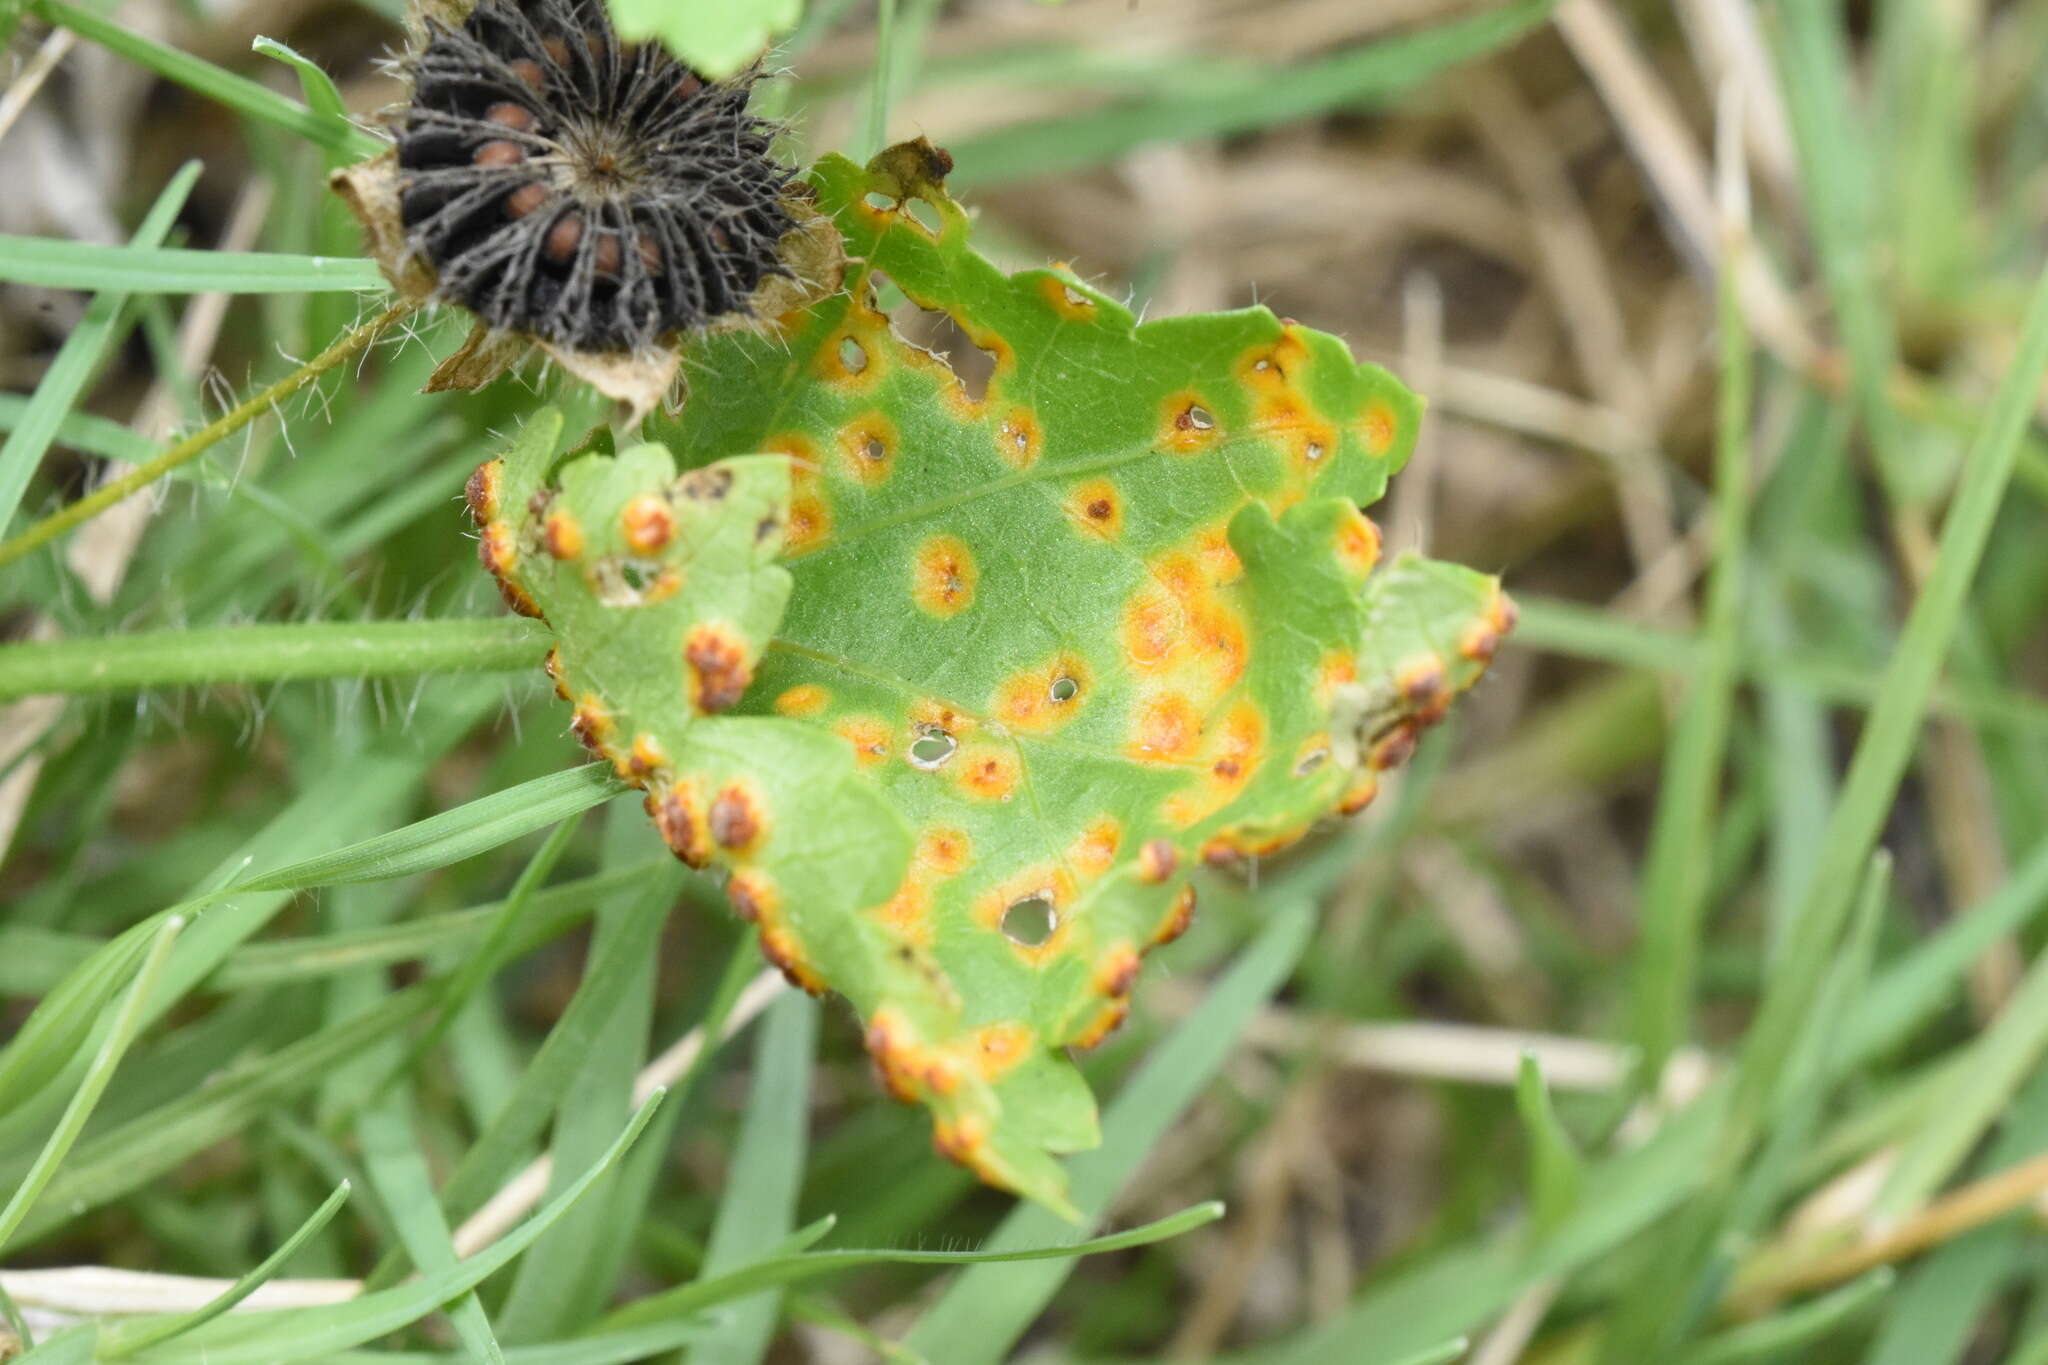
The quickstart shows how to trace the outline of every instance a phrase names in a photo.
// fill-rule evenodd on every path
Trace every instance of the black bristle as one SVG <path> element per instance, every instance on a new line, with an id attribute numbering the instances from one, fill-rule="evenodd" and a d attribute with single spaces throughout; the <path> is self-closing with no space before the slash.
<path id="1" fill-rule="evenodd" d="M 605 352 L 638 349 L 741 308 L 765 277 L 780 272 L 777 243 L 796 224 L 782 200 L 793 176 L 770 155 L 772 127 L 748 111 L 751 79 L 707 83 L 657 44 L 627 45 L 618 39 L 600 0 L 482 0 L 460 29 L 437 28 L 414 66 L 414 96 L 401 125 L 402 216 L 411 248 L 436 269 L 441 297 L 467 307 L 493 327 L 529 333 L 572 349 Z"/>

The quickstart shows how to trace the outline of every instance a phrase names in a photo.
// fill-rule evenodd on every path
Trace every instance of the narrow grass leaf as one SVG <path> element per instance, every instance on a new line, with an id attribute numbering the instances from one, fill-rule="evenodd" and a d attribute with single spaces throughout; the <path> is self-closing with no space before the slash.
<path id="1" fill-rule="evenodd" d="M 117 1325 L 109 1330 L 100 1350 L 102 1359 L 117 1360 L 194 1330 L 233 1309 L 284 1270 L 301 1248 L 325 1227 L 348 1200 L 352 1188 L 345 1180 L 275 1251 L 216 1298 L 189 1313 L 168 1318 Z"/>
<path id="2" fill-rule="evenodd" d="M 1537 1237 L 1547 1236 L 1563 1224 L 1578 1202 L 1584 1179 L 1584 1164 L 1576 1146 L 1558 1119 L 1536 1057 L 1525 1052 L 1520 1061 L 1514 1098 L 1528 1148 L 1530 1209 L 1530 1232 Z"/>
<path id="3" fill-rule="evenodd" d="M 389 289 L 374 263 L 362 258 L 303 256 L 134 245 L 122 246 L 23 236 L 0 236 L 0 281 L 60 289 L 105 289 L 137 294 L 294 294 L 316 292 L 382 293 Z"/>
<path id="4" fill-rule="evenodd" d="M 0 1251 L 4 1249 L 71 1149 L 139 1030 L 148 998 L 157 983 L 172 946 L 186 921 L 172 916 L 157 930 L 107 1035 L 50 1138 L 0 1214 Z"/>
<path id="5" fill-rule="evenodd" d="M 1895 1273 L 1888 1267 L 1875 1270 L 1846 1286 L 1785 1312 L 1709 1337 L 1676 1357 L 1680 1365 L 1744 1365 L 1748 1362 L 1783 1359 L 1814 1344 L 1850 1322 L 1884 1296 L 1895 1282 Z"/>
<path id="6" fill-rule="evenodd" d="M 110 281 L 95 278 L 82 285 L 96 294 L 45 372 L 20 420 L 0 450 L 0 534 L 13 519 L 36 470 L 116 340 L 128 299 L 125 290 Z M 172 230 L 201 172 L 198 163 L 188 163 L 175 175 L 150 208 L 127 249 L 158 247 Z"/>
<path id="7" fill-rule="evenodd" d="M 1785 942 L 1781 970 L 1774 975 L 1743 1048 L 1736 1118 L 1730 1141 L 1740 1146 L 1766 1097 L 1773 1093 L 1785 1054 L 1820 985 L 1830 950 L 1851 907 L 1860 869 L 1877 840 L 1914 750 L 1933 688 L 1960 623 L 1963 606 L 2012 474 L 2020 442 L 2048 361 L 2048 273 L 2036 285 L 2013 362 L 1990 403 L 1944 525 L 1932 569 L 1907 620 L 1823 838 L 1807 896 Z"/>
<path id="8" fill-rule="evenodd" d="M 346 1303 L 318 1308 L 243 1315 L 211 1323 L 183 1339 L 184 1349 L 150 1353 L 144 1359 L 169 1365 L 173 1361 L 195 1365 L 281 1365 L 291 1361 L 324 1359 L 420 1320 L 440 1305 L 471 1290 L 523 1253 L 528 1246 L 572 1208 L 587 1190 L 614 1165 L 644 1129 L 663 1097 L 659 1092 L 646 1102 L 607 1152 L 556 1197 L 497 1243 L 451 1268 L 426 1274 L 400 1287 L 366 1295 Z"/>
<path id="9" fill-rule="evenodd" d="M 1223 1204 L 1211 1201 L 1125 1232 L 1077 1242 L 964 1252 L 893 1250 L 837 1250 L 770 1257 L 724 1275 L 703 1279 L 636 1302 L 612 1314 L 602 1326 L 607 1331 L 688 1315 L 768 1289 L 791 1285 L 867 1266 L 888 1264 L 940 1266 L 1058 1262 L 1158 1243 L 1215 1221 L 1224 1215 Z"/>
<path id="10" fill-rule="evenodd" d="M 47 21 L 70 30 L 136 64 L 248 118 L 278 128 L 331 151 L 362 157 L 376 155 L 386 144 L 332 112 L 322 112 L 291 101 L 260 84 L 128 28 L 67 0 L 31 0 L 32 8 Z"/>
<path id="11" fill-rule="evenodd" d="M 435 870 L 487 851 L 572 817 L 619 794 L 622 787 L 607 764 L 594 763 L 529 781 L 380 836 L 236 884 L 215 897 L 259 891 L 294 890 L 384 880 Z"/>
<path id="12" fill-rule="evenodd" d="M 754 1067 L 746 1111 L 707 1250 L 705 1274 L 712 1277 L 743 1266 L 789 1232 L 793 1224 L 803 1176 L 810 1112 L 810 1082 L 817 1035 L 818 1007 L 808 996 L 792 992 L 771 1005 L 757 1039 Z M 689 1350 L 689 1365 L 759 1365 L 773 1338 L 781 1296 L 770 1290 L 734 1304 L 723 1322 Z"/>

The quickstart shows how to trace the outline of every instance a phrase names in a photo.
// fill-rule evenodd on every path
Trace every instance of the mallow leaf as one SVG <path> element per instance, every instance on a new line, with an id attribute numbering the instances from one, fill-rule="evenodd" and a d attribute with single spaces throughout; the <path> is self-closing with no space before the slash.
<path id="1" fill-rule="evenodd" d="M 811 174 L 820 209 L 838 223 L 851 263 L 844 291 L 759 333 L 697 338 L 685 355 L 692 393 L 678 416 L 649 423 L 654 442 L 612 454 L 605 435 L 555 469 L 560 419 L 536 420 L 511 455 L 480 470 L 471 491 L 489 563 L 516 607 L 545 616 L 559 641 L 549 662 L 582 740 L 646 790 L 648 810 L 679 857 L 727 871 L 729 898 L 794 982 L 850 1000 L 887 1088 L 932 1110 L 936 1147 L 989 1181 L 1070 1213 L 1059 1156 L 1098 1141 L 1096 1106 L 1068 1053 L 1098 1042 L 1123 1019 L 1143 957 L 1187 927 L 1195 871 L 1281 851 L 1334 814 L 1356 812 L 1492 656 L 1513 614 L 1494 578 L 1410 556 L 1379 566 L 1380 535 L 1364 514 L 1412 449 L 1421 404 L 1384 370 L 1356 363 L 1340 341 L 1257 309 L 1146 322 L 1058 267 L 1005 275 L 971 249 L 968 215 L 943 192 L 944 154 L 920 142 L 891 150 L 866 169 L 829 156 Z M 990 359 L 985 388 L 901 337 L 876 305 L 884 278 Z"/>

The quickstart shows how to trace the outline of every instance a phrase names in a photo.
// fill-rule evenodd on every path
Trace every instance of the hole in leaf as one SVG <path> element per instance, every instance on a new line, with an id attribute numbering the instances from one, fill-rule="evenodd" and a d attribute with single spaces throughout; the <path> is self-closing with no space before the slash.
<path id="1" fill-rule="evenodd" d="M 1057 704 L 1072 701 L 1080 692 L 1080 684 L 1074 678 L 1062 676 L 1054 680 L 1049 690 L 1050 699 Z"/>
<path id="2" fill-rule="evenodd" d="M 1324 446 L 1319 442 L 1311 442 L 1307 445 L 1305 453 L 1308 460 L 1312 462 L 1320 460 L 1325 452 Z"/>
<path id="3" fill-rule="evenodd" d="M 848 373 L 857 375 L 865 372 L 869 363 L 869 358 L 865 349 L 858 340 L 850 336 L 843 339 L 840 345 L 839 354 L 842 366 Z"/>
<path id="4" fill-rule="evenodd" d="M 880 463 L 887 457 L 888 451 L 887 447 L 879 437 L 869 435 L 860 447 L 860 453 L 863 458 L 873 463 Z"/>
<path id="5" fill-rule="evenodd" d="M 968 400 L 979 404 L 985 397 L 997 364 L 995 354 L 978 347 L 953 317 L 943 311 L 925 308 L 905 296 L 878 270 L 869 276 L 875 287 L 877 306 L 887 312 L 894 327 L 902 339 L 934 356 L 952 370 Z"/>
<path id="6" fill-rule="evenodd" d="M 958 748 L 958 741 L 947 731 L 935 728 L 926 728 L 909 747 L 908 760 L 912 766 L 924 771 L 935 771 L 951 759 Z"/>
<path id="7" fill-rule="evenodd" d="M 1320 769 L 1329 758 L 1328 749 L 1319 748 L 1307 754 L 1298 762 L 1294 771 L 1297 776 L 1307 776 Z"/>
<path id="8" fill-rule="evenodd" d="M 865 197 L 865 202 L 872 208 L 885 212 L 895 212 L 899 206 L 898 202 L 879 192 L 870 192 Z"/>
<path id="9" fill-rule="evenodd" d="M 905 202 L 904 209 L 918 224 L 936 236 L 942 232 L 943 221 L 936 208 L 924 199 L 913 199 Z"/>
<path id="10" fill-rule="evenodd" d="M 637 593 L 642 592 L 653 582 L 658 569 L 640 561 L 627 560 L 623 562 L 620 569 L 621 577 L 628 588 Z"/>
<path id="11" fill-rule="evenodd" d="M 1048 893 L 1039 892 L 1011 905 L 1004 912 L 1001 923 L 1002 932 L 1013 942 L 1026 947 L 1040 947 L 1049 940 L 1058 927 L 1058 913 Z"/>
<path id="12" fill-rule="evenodd" d="M 1207 431 L 1215 428 L 1215 419 L 1207 409 L 1198 404 L 1187 408 L 1181 416 L 1179 423 L 1184 429 Z"/>

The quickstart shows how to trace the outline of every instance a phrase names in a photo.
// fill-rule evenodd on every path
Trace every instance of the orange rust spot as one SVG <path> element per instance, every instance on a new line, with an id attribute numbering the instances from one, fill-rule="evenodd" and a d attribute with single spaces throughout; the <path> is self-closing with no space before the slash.
<path id="1" fill-rule="evenodd" d="M 1378 795 L 1379 781 L 1374 773 L 1367 771 L 1357 775 L 1340 800 L 1338 809 L 1344 816 L 1354 816 L 1366 809 Z"/>
<path id="2" fill-rule="evenodd" d="M 1037 418 L 1031 410 L 1020 406 L 1012 409 L 999 425 L 996 436 L 997 452 L 1005 463 L 1016 469 L 1027 469 L 1036 463 L 1042 450 L 1043 434 Z"/>
<path id="3" fill-rule="evenodd" d="M 971 857 L 972 845 L 966 833 L 956 828 L 944 826 L 927 828 L 919 837 L 915 856 L 919 865 L 941 876 L 955 875 L 966 867 Z"/>
<path id="4" fill-rule="evenodd" d="M 475 525 L 480 529 L 497 518 L 499 513 L 504 462 L 501 458 L 481 464 L 472 474 L 465 487 L 465 500 Z"/>
<path id="5" fill-rule="evenodd" d="M 1234 705 L 1224 720 L 1218 742 L 1217 754 L 1211 766 L 1211 776 L 1225 791 L 1236 792 L 1248 782 L 1263 760 L 1264 721 L 1256 707 L 1247 700 Z"/>
<path id="6" fill-rule="evenodd" d="M 1183 888 L 1154 930 L 1153 943 L 1161 946 L 1173 942 L 1185 933 L 1192 922 L 1196 904 L 1195 888 L 1191 885 Z"/>
<path id="7" fill-rule="evenodd" d="M 1125 1021 L 1128 1016 L 1130 1007 L 1127 999 L 1119 998 L 1109 1002 L 1097 1014 L 1094 1019 L 1073 1038 L 1071 1045 L 1080 1050 L 1089 1050 L 1099 1045 Z"/>
<path id="8" fill-rule="evenodd" d="M 1319 665 L 1316 687 L 1316 694 L 1319 704 L 1327 710 L 1338 691 L 1357 682 L 1357 660 L 1355 655 L 1347 652 L 1332 652 L 1324 656 Z"/>
<path id="9" fill-rule="evenodd" d="M 1353 505 L 1348 508 L 1336 528 L 1335 552 L 1338 563 L 1352 581 L 1362 581 L 1376 565 L 1381 554 L 1382 538 L 1379 527 Z"/>
<path id="10" fill-rule="evenodd" d="M 884 1007 L 875 1012 L 864 1035 L 864 1044 L 888 1093 L 903 1103 L 915 1102 L 919 1097 L 918 1083 L 921 1078 L 918 1063 L 919 1050 L 911 1036 L 909 1026 L 896 1011 Z"/>
<path id="11" fill-rule="evenodd" d="M 855 324 L 827 342 L 818 351 L 816 362 L 817 373 L 827 382 L 843 388 L 860 389 L 871 387 L 879 380 L 882 368 L 878 333 L 872 325 L 862 326 Z M 865 322 L 870 315 L 861 309 L 860 321 Z"/>
<path id="12" fill-rule="evenodd" d="M 686 780 L 677 782 L 658 795 L 650 791 L 646 799 L 646 805 L 665 843 L 677 857 L 690 866 L 700 870 L 708 865 L 712 850 L 704 804 L 693 783 Z M 736 897 L 734 907 L 745 916 L 747 910 Z"/>
<path id="13" fill-rule="evenodd" d="M 1171 664 L 1183 639 L 1187 626 L 1186 614 L 1181 603 L 1158 583 L 1147 583 L 1139 588 L 1126 603 L 1122 616 L 1122 634 L 1126 660 L 1140 672 L 1157 672 Z"/>
<path id="14" fill-rule="evenodd" d="M 667 546 L 673 537 L 675 526 L 674 514 L 666 499 L 644 494 L 632 498 L 621 511 L 621 527 L 627 547 L 638 555 L 654 555 Z"/>
<path id="15" fill-rule="evenodd" d="M 801 433 L 787 432 L 767 438 L 760 447 L 765 453 L 786 455 L 791 461 L 791 495 L 784 540 L 785 554 L 795 556 L 812 551 L 829 539 L 833 524 L 830 508 L 819 493 L 822 458 L 814 442 Z"/>
<path id="16" fill-rule="evenodd" d="M 1451 699 L 1447 672 L 1442 661 L 1434 654 L 1415 657 L 1396 672 L 1395 682 L 1403 701 L 1423 723 L 1432 723 L 1444 714 Z"/>
<path id="17" fill-rule="evenodd" d="M 1079 873 L 1088 878 L 1100 877 L 1112 867 L 1122 839 L 1122 826 L 1112 817 L 1104 816 L 1090 823 L 1068 849 L 1068 863 Z"/>
<path id="18" fill-rule="evenodd" d="M 1163 405 L 1160 446 L 1171 453 L 1186 455 L 1197 453 L 1215 444 L 1220 435 L 1218 419 L 1199 395 L 1190 390 L 1185 390 L 1167 397 Z"/>
<path id="19" fill-rule="evenodd" d="M 511 526 L 502 520 L 494 520 L 482 529 L 479 544 L 479 556 L 483 566 L 498 580 L 501 596 L 509 608 L 518 614 L 537 619 L 542 617 L 541 611 L 526 592 L 512 577 L 518 558 L 515 535 Z"/>
<path id="20" fill-rule="evenodd" d="M 1009 747 L 990 742 L 980 742 L 965 746 L 951 761 L 948 769 L 956 773 L 963 792 L 976 799 L 986 801 L 1008 801 L 1014 796 L 1020 774 L 1017 758 Z"/>
<path id="21" fill-rule="evenodd" d="M 1123 527 L 1123 509 L 1122 500 L 1114 484 L 1104 477 L 1084 481 L 1070 491 L 1064 505 L 1067 517 L 1081 533 L 1102 540 L 1114 540 L 1121 535 Z"/>
<path id="22" fill-rule="evenodd" d="M 1098 309 L 1095 301 L 1055 274 L 1047 274 L 1038 278 L 1036 285 L 1038 291 L 1054 312 L 1064 320 L 1072 322 L 1088 322 L 1095 318 Z"/>
<path id="23" fill-rule="evenodd" d="M 1013 729 L 1034 733 L 1044 733 L 1059 729 L 1076 715 L 1093 690 L 1092 675 L 1084 658 L 1071 652 L 1064 652 L 1047 663 L 1022 670 L 1008 677 L 996 690 L 991 709 L 995 717 Z"/>
<path id="24" fill-rule="evenodd" d="M 1384 457 L 1392 451 L 1399 436 L 1399 418 L 1393 407 L 1386 399 L 1377 397 L 1368 401 L 1361 416 L 1361 428 L 1367 449 L 1374 457 Z"/>
<path id="25" fill-rule="evenodd" d="M 846 739 L 853 745 L 856 761 L 861 767 L 873 767 L 885 761 L 889 757 L 891 729 L 887 723 L 877 718 L 864 716 L 855 716 L 839 720 L 833 727 L 835 732 Z"/>
<path id="26" fill-rule="evenodd" d="M 1178 865 L 1178 851 L 1172 842 L 1164 838 L 1155 838 L 1142 845 L 1139 860 L 1139 875 L 1143 881 L 1153 884 L 1163 883 L 1174 874 Z"/>
<path id="27" fill-rule="evenodd" d="M 1143 760 L 1162 761 L 1181 761 L 1191 756 L 1201 736 L 1201 718 L 1192 701 L 1186 695 L 1167 691 L 1145 700 L 1138 709 L 1132 743 L 1135 756 Z"/>
<path id="28" fill-rule="evenodd" d="M 939 1097 L 949 1096 L 957 1092 L 962 1078 L 960 1065 L 954 1058 L 943 1053 L 934 1053 L 924 1062 L 922 1077 L 926 1086 L 931 1093 Z"/>
<path id="29" fill-rule="evenodd" d="M 570 561 L 579 558 L 585 549 L 586 539 L 579 520 L 568 509 L 555 509 L 544 520 L 543 542 L 549 555 L 559 561 Z"/>
<path id="30" fill-rule="evenodd" d="M 636 735 L 626 759 L 626 773 L 621 774 L 631 780 L 642 780 L 668 765 L 668 756 L 656 738 L 645 732 Z"/>
<path id="31" fill-rule="evenodd" d="M 571 719 L 571 730 L 584 747 L 600 757 L 610 757 L 606 742 L 614 728 L 614 722 L 609 710 L 601 698 L 595 693 L 586 692 L 579 699 Z"/>
<path id="32" fill-rule="evenodd" d="M 826 688 L 815 684 L 801 684 L 790 688 L 778 695 L 773 705 L 776 712 L 785 716 L 797 718 L 814 716 L 823 711 L 830 701 L 830 693 Z"/>
<path id="33" fill-rule="evenodd" d="M 763 955 L 780 970 L 790 984 L 815 997 L 822 996 L 826 989 L 825 982 L 805 956 L 799 941 L 793 932 L 784 925 L 761 928 L 759 942 Z"/>
<path id="34" fill-rule="evenodd" d="M 907 714 L 912 733 L 920 733 L 934 729 L 943 730 L 955 736 L 963 736 L 976 728 L 972 719 L 962 715 L 945 702 L 929 697 L 917 699 L 910 704 Z"/>
<path id="35" fill-rule="evenodd" d="M 1207 580 L 1201 563 L 1195 555 L 1184 552 L 1174 551 L 1160 556 L 1151 567 L 1155 579 L 1185 606 L 1191 604 L 1206 596 Z"/>
<path id="36" fill-rule="evenodd" d="M 548 677 L 553 681 L 557 695 L 563 701 L 571 701 L 572 695 L 567 686 L 558 648 L 551 648 L 544 662 L 544 669 Z"/>
<path id="37" fill-rule="evenodd" d="M 912 596 L 921 610 L 943 619 L 955 616 L 972 604 L 978 580 L 978 569 L 971 550 L 962 540 L 950 535 L 937 535 L 929 538 L 914 552 L 912 572 Z"/>
<path id="38" fill-rule="evenodd" d="M 1013 953 L 1026 962 L 1037 966 L 1066 952 L 1073 933 L 1073 923 L 1065 912 L 1077 893 L 1074 878 L 1063 866 L 1043 864 L 1023 868 L 977 896 L 970 907 L 973 921 L 987 932 L 1001 936 Z M 1044 899 L 1053 909 L 1054 926 L 1049 936 L 1036 945 L 1017 942 L 1004 933 L 1004 921 L 1011 907 L 1033 899 Z"/>
<path id="39" fill-rule="evenodd" d="M 1091 983 L 1098 994 L 1113 998 L 1128 995 L 1133 987 L 1141 966 L 1141 954 L 1134 946 L 1126 942 L 1119 942 L 1108 948 L 1096 961 L 1091 976 Z"/>
<path id="40" fill-rule="evenodd" d="M 803 494 L 792 498 L 787 519 L 785 547 L 787 555 L 797 556 L 815 549 L 829 537 L 832 523 L 829 509 L 821 499 L 815 495 Z"/>
<path id="41" fill-rule="evenodd" d="M 679 592 L 682 586 L 682 573 L 673 565 L 664 567 L 654 580 L 640 592 L 640 601 L 644 604 L 652 604 L 666 600 Z"/>
<path id="42" fill-rule="evenodd" d="M 928 945 L 931 939 L 932 927 L 930 920 L 931 900 L 930 886 L 917 868 L 912 868 L 890 898 L 875 909 L 873 914 L 880 923 L 900 937 L 918 943 Z"/>
<path id="43" fill-rule="evenodd" d="M 989 1025 L 977 1031 L 973 1041 L 975 1067 L 984 1081 L 994 1082 L 1029 1056 L 1036 1034 L 1034 1030 L 1023 1024 L 1012 1021 Z"/>
<path id="44" fill-rule="evenodd" d="M 932 1142 L 937 1153 L 953 1163 L 979 1171 L 984 1160 L 983 1152 L 988 1142 L 988 1124 L 979 1114 L 967 1113 L 953 1119 L 935 1118 Z"/>
<path id="45" fill-rule="evenodd" d="M 1229 541 L 1227 523 L 1219 523 L 1199 530 L 1195 539 L 1195 555 L 1207 582 L 1214 587 L 1226 586 L 1242 578 L 1244 571 L 1243 563 Z"/>
<path id="46" fill-rule="evenodd" d="M 1209 683 L 1219 693 L 1236 684 L 1249 663 L 1249 645 L 1245 628 L 1236 613 L 1219 603 L 1202 604 L 1194 613 L 1195 641 L 1198 656 L 1209 672 Z"/>
<path id="47" fill-rule="evenodd" d="M 1413 755 L 1419 739 L 1419 727 L 1414 721 L 1404 721 L 1395 725 L 1373 742 L 1366 756 L 1367 766 L 1374 771 L 1383 771 L 1403 765 Z"/>
<path id="48" fill-rule="evenodd" d="M 725 711 L 737 704 L 752 679 L 741 640 L 728 627 L 712 624 L 701 624 L 691 629 L 685 648 L 685 660 L 688 667 L 692 703 L 700 712 L 708 714 Z"/>
<path id="49" fill-rule="evenodd" d="M 708 826 L 712 839 L 723 848 L 732 852 L 742 852 L 752 847 L 761 837 L 764 819 L 759 803 L 753 793 L 736 782 L 723 788 L 710 807 Z"/>
<path id="50" fill-rule="evenodd" d="M 840 463 L 849 477 L 865 485 L 872 486 L 885 482 L 892 471 L 894 460 L 900 441 L 896 427 L 887 417 L 878 412 L 871 412 L 854 418 L 842 428 L 839 435 Z"/>

